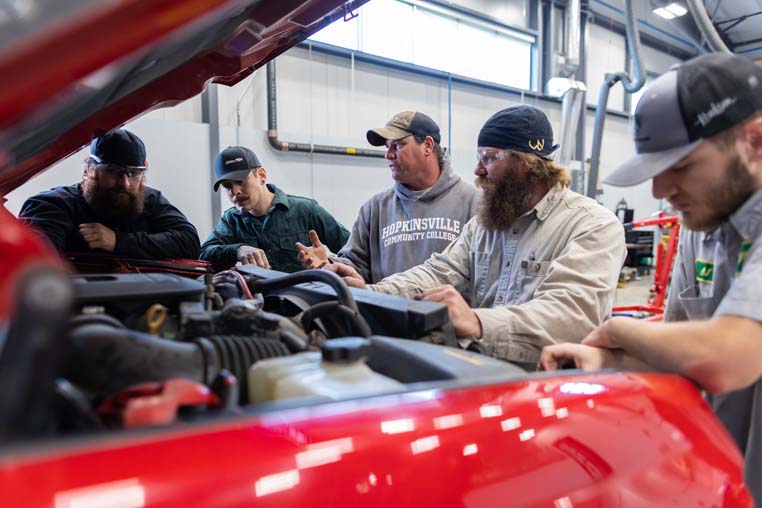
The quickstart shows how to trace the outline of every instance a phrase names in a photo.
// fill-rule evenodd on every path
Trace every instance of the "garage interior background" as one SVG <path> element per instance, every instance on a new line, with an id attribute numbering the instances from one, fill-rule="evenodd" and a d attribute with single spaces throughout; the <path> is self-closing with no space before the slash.
<path id="1" fill-rule="evenodd" d="M 387 16 L 386 28 L 376 35 L 385 47 L 408 49 L 406 31 L 416 28 L 400 14 L 433 11 L 465 28 L 514 38 L 529 47 L 528 58 L 513 58 L 498 51 L 486 51 L 476 38 L 471 48 L 467 40 L 449 32 L 425 34 L 428 50 L 445 67 L 458 58 L 471 60 L 473 69 L 507 69 L 509 82 L 526 82 L 529 89 L 520 89 L 443 71 L 362 51 L 344 49 L 318 41 L 306 41 L 275 59 L 276 73 L 278 138 L 287 141 L 371 149 L 364 137 L 367 129 L 382 126 L 393 114 L 405 110 L 420 110 L 436 120 L 442 130 L 442 143 L 450 151 L 455 172 L 473 183 L 477 132 L 492 113 L 514 104 L 531 103 L 547 112 L 558 138 L 561 118 L 561 102 L 544 96 L 540 84 L 553 75 L 554 58 L 562 46 L 564 1 L 516 0 L 460 0 L 446 1 L 400 0 L 371 0 L 350 23 Z M 160 190 L 194 222 L 203 243 L 222 211 L 230 206 L 225 196 L 212 192 L 210 162 L 218 150 L 235 143 L 255 150 L 268 172 L 268 180 L 291 194 L 313 197 L 350 229 L 362 202 L 393 183 L 384 159 L 277 151 L 267 141 L 267 76 L 264 68 L 232 88 L 212 84 L 205 93 L 174 107 L 153 111 L 125 126 L 145 140 L 149 162 L 148 185 Z M 594 105 L 605 73 L 628 70 L 622 0 L 583 0 L 581 62 L 576 77 L 587 84 L 587 104 Z M 690 19 L 666 21 L 652 13 L 652 0 L 638 0 L 635 10 L 641 34 L 643 64 L 650 80 L 674 64 L 703 51 Z M 630 113 L 637 98 L 626 96 L 620 84 L 611 90 L 601 154 L 601 176 L 635 151 L 630 136 Z M 79 181 L 86 148 L 7 195 L 7 209 L 16 214 L 25 199 L 42 190 Z M 638 217 L 648 216 L 662 205 L 651 197 L 649 184 L 627 189 L 604 186 L 598 200 L 612 210 L 624 198 Z M 585 157 L 590 157 L 595 109 L 587 108 L 584 133 Z"/>

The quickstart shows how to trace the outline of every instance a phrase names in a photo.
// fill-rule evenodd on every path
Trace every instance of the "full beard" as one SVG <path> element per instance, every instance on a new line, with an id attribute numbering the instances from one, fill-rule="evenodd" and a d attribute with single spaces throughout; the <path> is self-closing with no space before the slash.
<path id="1" fill-rule="evenodd" d="M 532 186 L 527 178 L 520 178 L 515 174 L 505 176 L 495 183 L 491 183 L 482 177 L 477 178 L 476 185 L 483 189 L 483 199 L 478 211 L 479 223 L 489 230 L 504 230 L 510 228 L 514 221 L 530 209 L 533 196 Z"/>
<path id="2" fill-rule="evenodd" d="M 715 229 L 729 218 L 754 192 L 754 180 L 746 165 L 737 154 L 727 163 L 724 179 L 726 184 L 723 188 L 715 189 L 706 195 L 707 208 L 714 212 L 708 217 L 693 217 L 689 215 L 682 215 L 682 223 L 689 229 L 695 231 L 710 231 Z"/>
<path id="3" fill-rule="evenodd" d="M 142 180 L 139 187 L 133 192 L 120 188 L 103 189 L 97 173 L 83 179 L 82 186 L 83 198 L 98 216 L 103 218 L 104 222 L 119 223 L 124 223 L 141 215 L 144 209 L 144 184 Z"/>

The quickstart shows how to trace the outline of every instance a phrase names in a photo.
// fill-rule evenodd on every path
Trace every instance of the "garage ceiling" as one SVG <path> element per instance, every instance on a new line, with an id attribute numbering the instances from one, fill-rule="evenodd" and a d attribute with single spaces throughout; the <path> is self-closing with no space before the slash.
<path id="1" fill-rule="evenodd" d="M 721 35 L 730 49 L 737 53 L 750 53 L 751 57 L 762 58 L 762 0 L 704 0 L 707 11 Z"/>

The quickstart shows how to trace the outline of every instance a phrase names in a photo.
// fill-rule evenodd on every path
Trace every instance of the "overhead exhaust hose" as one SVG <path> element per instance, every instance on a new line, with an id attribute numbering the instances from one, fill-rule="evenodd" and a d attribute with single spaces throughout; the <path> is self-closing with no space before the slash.
<path id="1" fill-rule="evenodd" d="M 630 78 L 629 74 L 622 72 L 611 74 L 607 72 L 599 93 L 599 98 L 595 117 L 595 121 L 590 168 L 590 173 L 588 177 L 587 196 L 594 199 L 596 195 L 599 170 L 602 139 L 610 89 L 620 80 L 626 92 L 631 94 L 640 90 L 646 82 L 640 54 L 640 39 L 636 24 L 636 19 L 633 9 L 633 0 L 626 0 L 625 16 L 626 26 L 626 36 L 628 48 L 633 67 L 634 79 Z"/>
<path id="2" fill-rule="evenodd" d="M 700 0 L 687 0 L 687 4 L 689 9 L 698 28 L 702 35 L 707 41 L 714 52 L 733 53 L 726 45 L 720 36 L 710 18 L 702 1 Z"/>

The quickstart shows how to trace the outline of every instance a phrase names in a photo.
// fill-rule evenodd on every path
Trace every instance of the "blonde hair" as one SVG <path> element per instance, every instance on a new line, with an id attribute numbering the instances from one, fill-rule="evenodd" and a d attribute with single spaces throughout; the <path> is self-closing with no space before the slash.
<path id="1" fill-rule="evenodd" d="M 521 162 L 529 168 L 528 175 L 530 179 L 536 182 L 545 184 L 549 190 L 557 184 L 561 184 L 564 187 L 568 187 L 571 183 L 571 178 L 569 170 L 555 163 L 554 161 L 529 153 L 513 151 L 513 154 L 518 157 Z"/>

